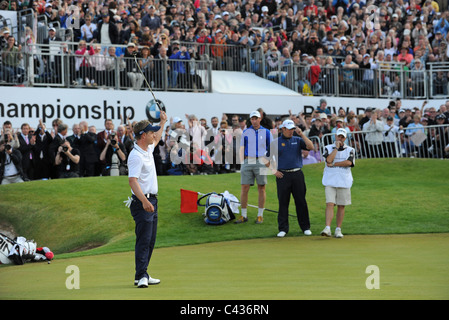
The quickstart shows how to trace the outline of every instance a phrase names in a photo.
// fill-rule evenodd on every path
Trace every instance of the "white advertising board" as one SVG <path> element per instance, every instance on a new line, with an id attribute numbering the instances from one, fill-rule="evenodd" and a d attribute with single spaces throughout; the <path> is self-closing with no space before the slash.
<path id="1" fill-rule="evenodd" d="M 0 123 L 8 120 L 12 122 L 14 128 L 19 128 L 23 123 L 27 123 L 32 127 L 36 127 L 40 118 L 49 128 L 53 119 L 59 118 L 70 126 L 85 119 L 89 125 L 95 125 L 99 131 L 104 129 L 104 119 L 112 119 L 115 125 L 120 124 L 121 118 L 129 117 L 131 121 L 147 119 L 146 109 L 154 99 L 149 91 L 83 89 L 35 88 L 15 87 L 0 87 Z M 247 115 L 252 111 L 260 107 L 264 109 L 267 115 L 272 117 L 289 113 L 289 109 L 296 114 L 300 112 L 310 113 L 317 108 L 322 97 L 318 96 L 312 97 L 282 95 L 201 93 L 161 92 L 154 92 L 156 97 L 165 107 L 169 117 L 180 117 L 185 120 L 185 114 L 194 114 L 199 118 L 206 118 L 209 124 L 211 117 L 216 116 L 220 119 L 223 113 L 230 114 Z M 324 97 L 327 101 L 328 106 L 334 114 L 342 107 L 345 111 L 352 110 L 359 114 L 369 107 L 382 109 L 388 106 L 390 100 L 384 99 L 346 98 Z M 402 106 L 407 107 L 422 107 L 422 100 L 402 100 Z M 446 100 L 430 100 L 427 107 L 433 106 L 438 109 Z"/>

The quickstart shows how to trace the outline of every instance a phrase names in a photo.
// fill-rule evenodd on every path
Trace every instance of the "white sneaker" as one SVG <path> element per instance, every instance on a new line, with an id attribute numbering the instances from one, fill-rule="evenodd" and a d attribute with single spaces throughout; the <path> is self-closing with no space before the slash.
<path id="1" fill-rule="evenodd" d="M 334 234 L 336 238 L 343 238 L 343 235 L 340 229 L 336 229 L 335 232 L 335 234 Z"/>
<path id="2" fill-rule="evenodd" d="M 280 231 L 277 235 L 277 237 L 284 237 L 286 234 L 286 232 L 282 231 Z"/>
<path id="3" fill-rule="evenodd" d="M 137 285 L 138 288 L 147 288 L 148 286 L 148 279 L 145 277 L 144 277 L 140 279 Z"/>
<path id="4" fill-rule="evenodd" d="M 304 235 L 308 236 L 312 235 L 312 232 L 309 230 L 305 230 L 304 233 Z"/>
<path id="5" fill-rule="evenodd" d="M 325 228 L 321 233 L 322 237 L 323 236 L 331 237 L 331 233 L 330 229 Z"/>
<path id="6" fill-rule="evenodd" d="M 155 279 L 150 276 L 148 280 L 148 284 L 151 285 L 155 285 L 160 283 L 160 279 Z"/>

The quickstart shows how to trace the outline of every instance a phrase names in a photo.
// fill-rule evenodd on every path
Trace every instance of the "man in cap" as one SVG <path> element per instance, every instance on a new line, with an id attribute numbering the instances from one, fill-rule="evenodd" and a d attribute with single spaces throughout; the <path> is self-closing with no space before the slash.
<path id="1" fill-rule="evenodd" d="M 355 150 L 345 144 L 347 133 L 345 129 L 341 128 L 336 131 L 336 139 L 335 143 L 325 146 L 324 152 L 323 156 L 325 160 L 325 167 L 322 182 L 325 187 L 326 206 L 325 217 L 325 227 L 320 235 L 330 237 L 331 235 L 331 225 L 334 215 L 334 206 L 337 205 L 337 217 L 335 233 L 334 234 L 336 238 L 343 238 L 341 228 L 345 212 L 345 206 L 351 205 L 351 189 L 353 181 L 352 173 L 350 168 L 355 166 Z"/>
<path id="2" fill-rule="evenodd" d="M 136 243 L 135 246 L 135 279 L 134 284 L 141 288 L 145 288 L 149 285 L 161 283 L 159 279 L 151 278 L 147 272 L 147 269 L 151 258 L 155 243 L 157 230 L 158 212 L 158 203 L 157 199 L 158 187 L 156 169 L 153 156 L 153 152 L 161 139 L 167 119 L 165 112 L 161 110 L 161 121 L 159 126 L 154 126 L 147 120 L 143 120 L 137 123 L 134 127 L 134 132 L 136 141 L 128 159 L 128 171 L 129 183 L 132 193 L 132 199 L 129 203 L 130 212 L 135 222 Z"/>
<path id="3" fill-rule="evenodd" d="M 311 150 L 314 148 L 313 144 L 298 126 L 297 128 L 292 120 L 287 119 L 280 126 L 282 133 L 279 138 L 273 141 L 270 148 L 270 162 L 265 165 L 271 166 L 273 172 L 276 177 L 277 193 L 279 205 L 278 218 L 278 237 L 284 237 L 289 231 L 288 211 L 291 194 L 295 201 L 297 219 L 300 227 L 306 236 L 311 234 L 308 208 L 306 198 L 306 187 L 303 173 L 301 169 L 303 165 L 302 156 L 302 150 Z M 294 136 L 294 131 L 299 136 Z"/>
<path id="4" fill-rule="evenodd" d="M 270 145 L 273 140 L 271 132 L 260 125 L 261 117 L 259 111 L 253 111 L 250 115 L 251 126 L 244 130 L 240 142 L 240 150 L 239 150 L 241 169 L 241 217 L 234 223 L 242 223 L 248 221 L 247 215 L 248 193 L 251 186 L 254 185 L 254 180 L 256 180 L 258 187 L 258 215 L 256 221 L 259 224 L 263 222 L 263 214 L 266 196 L 265 186 L 267 182 L 267 177 L 265 170 L 266 157 L 270 154 Z"/>

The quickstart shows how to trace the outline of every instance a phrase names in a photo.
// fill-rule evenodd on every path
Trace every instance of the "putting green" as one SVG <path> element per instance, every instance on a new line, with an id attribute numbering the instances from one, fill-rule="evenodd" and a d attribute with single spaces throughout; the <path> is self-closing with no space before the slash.
<path id="1" fill-rule="evenodd" d="M 448 252 L 449 234 L 408 234 L 404 235 L 346 235 L 343 239 L 327 238 L 315 235 L 308 237 L 304 236 L 210 243 L 206 244 L 156 249 L 150 265 L 150 275 L 161 280 L 161 284 L 144 289 L 133 287 L 134 257 L 132 252 L 56 260 L 51 263 L 31 263 L 21 266 L 0 267 L 0 299 L 145 299 L 198 300 L 221 299 L 242 300 L 353 299 L 449 299 Z M 68 266 L 76 266 L 79 271 L 79 289 L 67 289 L 66 280 L 75 274 L 67 270 Z M 368 266 L 377 266 L 379 289 L 367 289 L 366 283 L 377 283 L 370 280 L 375 274 L 366 271 Z"/>

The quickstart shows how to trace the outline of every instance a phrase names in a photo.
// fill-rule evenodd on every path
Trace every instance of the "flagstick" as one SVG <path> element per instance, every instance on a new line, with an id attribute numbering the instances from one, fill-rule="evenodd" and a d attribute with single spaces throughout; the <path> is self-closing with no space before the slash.
<path id="1" fill-rule="evenodd" d="M 266 209 L 266 208 L 263 210 L 271 212 L 277 213 L 279 212 L 270 209 Z M 258 208 L 258 206 L 252 205 L 251 204 L 247 204 L 247 206 L 255 208 Z M 229 200 L 230 202 L 234 203 L 241 204 L 240 202 Z M 198 192 L 197 193 L 202 196 L 207 195 L 205 194 Z"/>

